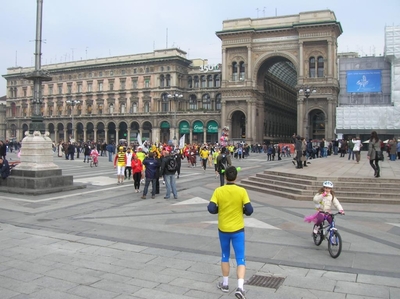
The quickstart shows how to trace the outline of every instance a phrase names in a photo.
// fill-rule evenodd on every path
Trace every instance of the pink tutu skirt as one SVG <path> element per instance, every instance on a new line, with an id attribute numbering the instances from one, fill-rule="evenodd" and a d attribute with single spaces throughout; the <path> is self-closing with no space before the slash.
<path id="1" fill-rule="evenodd" d="M 319 213 L 318 210 L 317 212 L 311 215 L 305 217 L 304 220 L 304 221 L 309 223 L 313 222 L 316 223 L 317 221 L 317 217 Z"/>

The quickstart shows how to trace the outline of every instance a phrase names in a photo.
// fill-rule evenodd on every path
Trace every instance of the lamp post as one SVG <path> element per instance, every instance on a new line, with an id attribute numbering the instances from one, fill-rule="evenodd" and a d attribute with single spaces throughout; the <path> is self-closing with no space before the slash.
<path id="1" fill-rule="evenodd" d="M 81 102 L 78 100 L 68 100 L 66 101 L 67 105 L 71 106 L 72 125 L 72 128 L 71 141 L 74 142 L 74 109 L 75 105 L 79 105 Z"/>
<path id="2" fill-rule="evenodd" d="M 173 124 L 174 131 L 174 135 L 173 139 L 176 146 L 176 139 L 177 141 L 176 132 L 176 117 L 177 103 L 178 99 L 183 98 L 183 95 L 179 93 L 176 92 L 172 94 L 168 94 L 168 97 L 172 102 L 172 98 L 173 99 L 175 103 L 174 116 L 174 126 Z"/>
<path id="3" fill-rule="evenodd" d="M 307 102 L 306 109 L 306 138 L 308 142 L 309 126 L 309 121 L 308 104 L 308 99 L 312 93 L 316 93 L 316 89 L 311 87 L 310 87 L 306 86 L 308 87 L 303 87 L 299 89 L 299 94 L 301 95 L 302 93 L 306 99 L 306 104 Z"/>

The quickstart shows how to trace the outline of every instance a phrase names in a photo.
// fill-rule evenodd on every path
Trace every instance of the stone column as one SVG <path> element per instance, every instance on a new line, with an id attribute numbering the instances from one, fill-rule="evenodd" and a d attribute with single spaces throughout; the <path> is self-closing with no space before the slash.
<path id="1" fill-rule="evenodd" d="M 332 54 L 332 50 L 333 44 L 330 40 L 328 43 L 328 73 L 328 77 L 331 77 L 332 75 L 332 65 L 336 63 L 333 58 Z"/>
<path id="2" fill-rule="evenodd" d="M 303 134 L 304 137 L 304 128 L 303 124 L 304 120 L 304 99 L 299 97 L 297 100 L 297 130 L 296 134 L 300 134 L 299 135 Z"/>
<path id="3" fill-rule="evenodd" d="M 223 99 L 221 99 L 221 127 L 224 128 L 222 127 L 226 126 L 226 101 Z"/>
<path id="4" fill-rule="evenodd" d="M 250 80 L 251 80 L 252 75 L 251 74 L 252 70 L 251 68 L 252 64 L 251 55 L 252 57 L 251 53 L 252 55 L 252 50 L 251 46 L 248 46 L 247 48 L 248 52 L 248 56 L 247 71 L 247 79 Z"/>
<path id="5" fill-rule="evenodd" d="M 333 131 L 334 127 L 333 118 L 334 120 L 333 113 L 333 99 L 334 98 L 330 97 L 328 99 L 327 97 L 328 107 L 327 117 L 326 124 L 326 136 L 327 140 L 332 140 L 334 136 L 334 132 Z"/>
<path id="6" fill-rule="evenodd" d="M 107 145 L 108 143 L 108 129 L 104 129 L 105 135 L 105 141 Z"/>
<path id="7" fill-rule="evenodd" d="M 97 142 L 97 129 L 94 129 L 94 141 Z"/>
<path id="8" fill-rule="evenodd" d="M 304 65 L 303 48 L 303 43 L 301 40 L 299 43 L 299 77 L 303 77 L 304 75 Z"/>
<path id="9" fill-rule="evenodd" d="M 192 134 L 193 129 L 191 128 L 190 127 L 189 138 L 189 143 L 192 144 L 193 132 Z"/>
<path id="10" fill-rule="evenodd" d="M 130 132 L 131 134 L 130 129 L 128 126 L 127 131 L 127 139 L 126 137 L 128 145 L 130 144 Z"/>
<path id="11" fill-rule="evenodd" d="M 69 140 L 69 136 L 67 135 L 67 131 L 64 127 L 64 142 L 68 142 Z"/>
<path id="12" fill-rule="evenodd" d="M 222 80 L 227 81 L 227 68 L 228 66 L 226 62 L 226 50 L 224 47 L 222 50 L 222 70 L 221 74 L 222 73 L 221 83 L 222 85 Z"/>
<path id="13" fill-rule="evenodd" d="M 87 141 L 87 128 L 84 127 L 83 130 L 84 135 L 83 140 L 84 142 Z M 96 141 L 95 138 L 94 141 Z"/>

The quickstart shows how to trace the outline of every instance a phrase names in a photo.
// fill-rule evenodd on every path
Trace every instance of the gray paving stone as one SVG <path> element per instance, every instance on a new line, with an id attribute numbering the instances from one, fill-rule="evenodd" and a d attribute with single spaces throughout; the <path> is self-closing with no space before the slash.
<path id="1" fill-rule="evenodd" d="M 101 278 L 106 280 L 118 282 L 123 282 L 121 283 L 127 282 L 133 279 L 131 278 L 133 277 L 125 276 L 121 275 L 112 273 L 105 273 L 100 276 Z"/>
<path id="2" fill-rule="evenodd" d="M 69 290 L 68 293 L 69 294 L 77 295 L 78 296 L 89 299 L 110 299 L 114 298 L 120 294 L 121 294 L 121 292 L 117 292 L 107 291 L 106 290 L 93 287 L 89 286 L 79 285 Z"/>
<path id="3" fill-rule="evenodd" d="M 377 276 L 373 275 L 359 274 L 357 277 L 357 282 L 360 283 L 372 284 L 377 285 L 388 286 L 399 287 L 400 285 L 400 278 L 396 278 Z"/>
<path id="4" fill-rule="evenodd" d="M 48 266 L 44 266 L 37 263 L 26 261 L 17 260 L 13 260 L 3 263 L 2 265 L 15 268 L 21 270 L 29 271 L 32 272 L 40 274 L 44 273 L 52 269 L 52 268 Z M 1 269 L 1 264 L 0 267 Z"/>
<path id="5" fill-rule="evenodd" d="M 9 268 L 11 269 L 7 269 L 1 272 L 0 275 L 22 281 L 27 282 L 31 281 L 43 276 L 42 274 L 34 273 L 26 270 L 22 270 L 14 268 Z"/>
<path id="6" fill-rule="evenodd" d="M 400 298 L 400 289 L 399 287 L 395 288 L 393 287 L 391 287 L 389 288 L 390 298 Z"/>
<path id="7" fill-rule="evenodd" d="M 102 280 L 97 282 L 91 285 L 91 287 L 106 290 L 117 293 L 122 293 L 131 294 L 139 290 L 142 287 L 129 284 L 104 279 Z"/>
<path id="8" fill-rule="evenodd" d="M 0 274 L 0 286 L 3 288 L 16 292 L 26 294 L 30 294 L 34 292 L 42 289 L 42 287 L 35 284 L 36 283 L 30 282 L 24 282 L 7 277 L 1 276 Z"/>
<path id="9" fill-rule="evenodd" d="M 81 238 L 83 239 L 78 239 L 80 240 L 76 242 L 89 245 L 94 245 L 103 247 L 107 247 L 111 246 L 116 243 L 115 242 L 106 240 L 99 239 L 93 238 Z"/>
<path id="10" fill-rule="evenodd" d="M 335 288 L 335 292 L 342 293 L 357 295 L 364 296 L 370 296 L 378 298 L 385 298 L 389 299 L 389 290 L 387 287 L 376 285 L 357 283 L 342 281 L 338 281 L 336 286 Z"/>
<path id="11" fill-rule="evenodd" d="M 68 281 L 56 278 L 45 276 L 43 276 L 33 281 L 33 283 L 34 283 L 40 286 L 58 291 L 66 291 L 78 285 L 77 283 L 68 282 Z"/>
<path id="12" fill-rule="evenodd" d="M 169 257 L 157 257 L 146 263 L 147 264 L 153 264 L 170 268 L 185 270 L 191 267 L 196 262 L 187 261 L 179 259 L 177 259 Z"/>
<path id="13" fill-rule="evenodd" d="M 133 294 L 139 298 L 148 299 L 193 299 L 193 297 L 175 294 L 167 294 L 163 291 L 159 291 L 154 289 L 147 289 L 143 288 Z"/>
<path id="14" fill-rule="evenodd" d="M 125 283 L 136 286 L 150 289 L 155 288 L 161 283 L 158 282 L 146 280 L 143 280 L 139 278 L 134 278 L 130 280 L 125 282 Z"/>
<path id="15" fill-rule="evenodd" d="M 41 290 L 36 292 L 29 295 L 29 298 L 32 299 L 82 299 L 86 297 L 79 296 L 69 293 L 62 292 L 49 289 L 43 289 Z"/>
<path id="16" fill-rule="evenodd" d="M 172 277 L 178 277 L 191 279 L 210 283 L 216 280 L 220 277 L 219 275 L 215 275 L 205 274 L 189 271 L 182 270 L 169 268 L 167 268 L 163 270 L 159 273 L 166 275 L 170 275 Z"/>
<path id="17" fill-rule="evenodd" d="M 294 276 L 290 276 L 285 279 L 283 285 L 298 288 L 302 288 L 316 290 L 320 290 L 333 292 L 334 289 L 337 281 L 324 278 L 320 278 L 308 279 L 304 277 Z"/>
<path id="18" fill-rule="evenodd" d="M 109 246 L 108 247 L 125 251 L 140 252 L 142 252 L 148 249 L 148 247 L 144 246 L 129 244 L 123 243 L 117 242 L 119 243 L 114 243 Z M 150 253 L 151 255 L 151 252 L 147 252 L 145 253 Z M 176 252 L 175 253 L 176 255 Z"/>
<path id="19" fill-rule="evenodd" d="M 122 267 L 98 262 L 94 261 L 84 260 L 81 260 L 77 261 L 72 261 L 71 264 L 80 268 L 86 268 L 105 272 L 116 273 L 117 273 L 125 268 Z"/>
<path id="20" fill-rule="evenodd" d="M 89 285 L 100 280 L 100 278 L 86 275 L 80 275 L 71 271 L 68 271 L 60 269 L 55 269 L 46 273 L 46 275 L 52 277 L 62 279 L 71 282 L 84 285 Z"/>
<path id="21" fill-rule="evenodd" d="M 2 288 L 0 285 L 0 295 L 2 299 L 7 299 L 12 298 L 20 294 L 18 293 L 8 289 Z"/>

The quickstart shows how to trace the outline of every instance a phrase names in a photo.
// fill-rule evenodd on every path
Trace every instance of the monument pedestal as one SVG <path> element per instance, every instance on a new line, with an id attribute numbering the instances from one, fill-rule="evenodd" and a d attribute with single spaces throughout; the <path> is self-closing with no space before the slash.
<path id="1" fill-rule="evenodd" d="M 4 180 L 0 179 L 0 192 L 4 192 L 29 195 L 36 195 L 75 190 L 78 189 L 86 188 L 86 184 L 74 184 L 73 180 L 73 176 L 63 176 L 62 171 L 53 161 L 52 140 L 48 137 L 49 133 L 41 134 L 38 130 L 32 134 L 28 134 L 22 141 L 20 164 L 13 169 L 10 176 Z"/>

